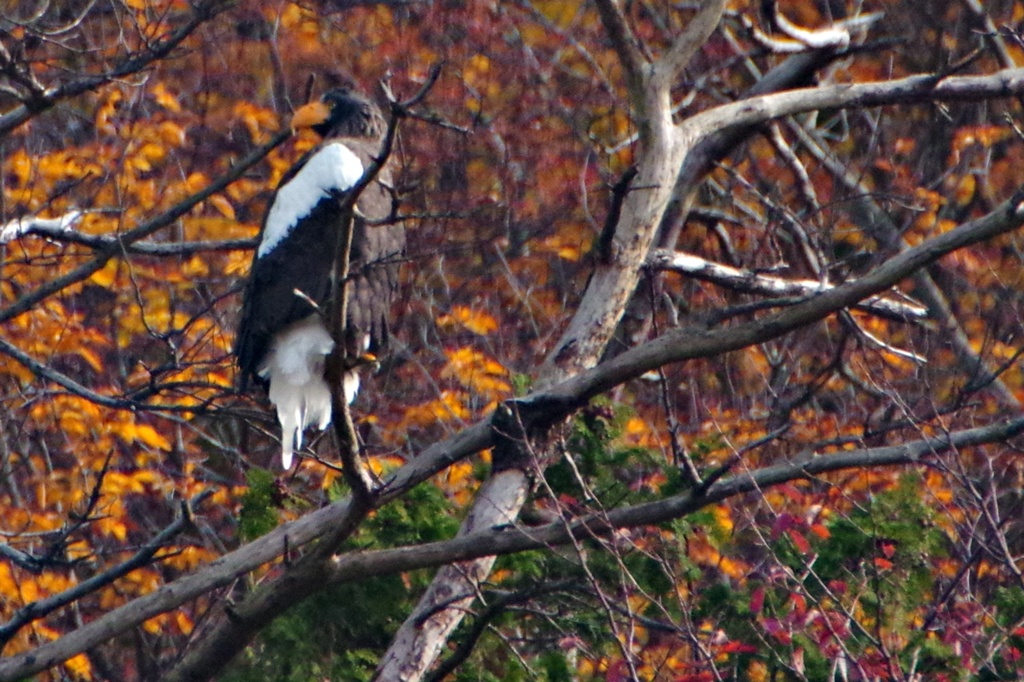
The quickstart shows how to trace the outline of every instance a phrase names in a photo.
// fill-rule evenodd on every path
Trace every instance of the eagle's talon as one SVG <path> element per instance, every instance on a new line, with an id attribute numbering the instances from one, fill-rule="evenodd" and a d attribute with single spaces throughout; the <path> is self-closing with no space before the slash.
<path id="1" fill-rule="evenodd" d="M 345 357 L 342 361 L 342 366 L 345 371 L 348 371 L 364 367 L 368 367 L 375 372 L 379 368 L 380 362 L 377 356 L 372 353 L 367 352 L 356 356 L 351 356 Z"/>

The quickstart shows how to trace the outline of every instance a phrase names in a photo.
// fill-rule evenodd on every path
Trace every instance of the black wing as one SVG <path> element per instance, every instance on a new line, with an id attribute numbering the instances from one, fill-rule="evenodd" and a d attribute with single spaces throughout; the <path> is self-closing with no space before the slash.
<path id="1" fill-rule="evenodd" d="M 244 391 L 249 378 L 264 383 L 257 373 L 273 335 L 288 325 L 318 311 L 325 315 L 329 311 L 330 280 L 335 246 L 342 228 L 351 217 L 342 207 L 345 197 L 341 195 L 324 199 L 273 249 L 261 257 L 254 256 L 250 277 L 245 293 L 235 350 L 242 375 L 241 386 Z M 385 168 L 358 198 L 351 254 L 347 347 L 352 354 L 364 351 L 362 339 L 369 334 L 371 350 L 378 351 L 385 346 L 388 333 L 387 314 L 397 285 L 399 261 L 405 245 L 404 227 L 398 224 L 382 225 L 366 224 L 387 219 L 391 212 L 390 176 Z M 344 142 L 368 168 L 378 147 L 376 143 L 361 139 L 331 139 L 324 143 Z M 311 155 L 306 155 L 282 181 L 283 186 Z"/>
<path id="2" fill-rule="evenodd" d="M 381 224 L 392 216 L 391 174 L 385 166 L 378 175 L 376 181 L 368 186 L 357 202 L 358 211 L 355 218 L 350 263 L 350 282 L 348 294 L 348 348 L 351 355 L 364 352 L 363 339 L 369 336 L 369 350 L 378 353 L 386 348 L 389 331 L 388 320 L 391 302 L 397 289 L 400 261 L 405 249 L 405 227 L 399 223 Z M 370 155 L 376 149 L 372 145 L 352 145 L 352 149 L 367 166 L 370 162 Z"/>

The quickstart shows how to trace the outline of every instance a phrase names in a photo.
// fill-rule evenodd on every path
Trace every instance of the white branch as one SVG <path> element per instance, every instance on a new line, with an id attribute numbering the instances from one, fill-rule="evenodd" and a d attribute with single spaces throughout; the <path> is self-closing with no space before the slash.
<path id="1" fill-rule="evenodd" d="M 725 0 L 704 0 L 698 13 L 691 19 L 684 32 L 677 37 L 671 47 L 654 66 L 654 76 L 651 83 L 655 89 L 664 89 L 666 93 L 698 51 L 707 41 L 717 27 L 725 10 L 726 4 Z"/>
<path id="2" fill-rule="evenodd" d="M 712 108 L 691 117 L 680 124 L 684 135 L 702 137 L 716 131 L 737 127 L 744 128 L 761 124 L 781 117 L 828 108 L 855 108 L 927 102 L 974 101 L 993 98 L 1017 96 L 1024 93 L 1024 68 L 1003 69 L 989 75 L 949 77 L 932 74 L 923 74 L 889 81 L 810 87 L 754 97 Z"/>
<path id="3" fill-rule="evenodd" d="M 76 232 L 72 229 L 86 212 L 77 209 L 73 209 L 62 215 L 54 218 L 42 218 L 35 216 L 25 216 L 9 221 L 0 227 L 0 244 L 5 244 L 13 240 L 30 235 L 59 238 Z"/>
<path id="4" fill-rule="evenodd" d="M 95 211 L 74 209 L 57 218 L 47 219 L 29 216 L 15 219 L 0 227 L 0 245 L 30 236 L 39 237 L 62 243 L 76 244 L 94 249 L 101 249 L 119 245 L 128 253 L 134 253 L 158 256 L 178 256 L 213 251 L 250 250 L 256 246 L 257 238 L 234 239 L 210 241 L 162 242 L 143 240 L 132 243 L 123 243 L 122 234 L 90 234 L 74 229 L 83 215 L 93 212 L 102 213 L 107 209 L 100 209 Z"/>
<path id="5" fill-rule="evenodd" d="M 675 252 L 668 250 L 655 250 L 648 259 L 648 264 L 657 269 L 667 270 L 713 283 L 736 290 L 773 296 L 811 296 L 836 287 L 828 282 L 803 279 L 792 280 L 760 274 L 750 270 L 744 270 L 707 260 L 685 252 Z M 925 319 L 929 313 L 925 307 L 917 303 L 896 301 L 878 296 L 874 296 L 857 303 L 855 307 L 885 316 L 901 319 Z"/>

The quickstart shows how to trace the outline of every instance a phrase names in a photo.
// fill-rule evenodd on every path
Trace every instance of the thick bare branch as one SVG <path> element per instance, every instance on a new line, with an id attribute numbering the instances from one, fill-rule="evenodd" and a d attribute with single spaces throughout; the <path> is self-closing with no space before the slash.
<path id="1" fill-rule="evenodd" d="M 762 8 L 773 28 L 789 38 L 794 43 L 802 49 L 818 49 L 825 48 L 844 49 L 848 47 L 851 37 L 848 29 L 842 25 L 825 27 L 818 29 L 808 29 L 794 24 L 780 12 L 776 0 L 768 0 L 762 4 Z M 759 41 L 764 40 L 772 43 L 777 42 L 755 29 L 755 36 Z M 785 47 L 780 47 L 779 51 L 787 51 Z"/>
<path id="2" fill-rule="evenodd" d="M 724 157 L 756 127 L 721 130 L 705 137 L 696 145 L 684 161 L 677 177 L 672 199 L 673 211 L 667 215 L 659 229 L 657 245 L 663 248 L 674 248 L 681 230 L 688 216 L 702 178 L 715 163 Z M 831 63 L 841 53 L 829 49 L 811 51 L 793 55 L 759 78 L 755 84 L 744 93 L 744 99 L 755 96 L 806 85 L 814 74 Z"/>
<path id="3" fill-rule="evenodd" d="M 476 560 L 459 563 L 440 562 L 434 565 L 446 564 L 439 570 L 428 589 L 410 615 L 403 623 L 377 668 L 376 680 L 413 680 L 422 678 L 440 655 L 450 634 L 459 624 L 473 601 L 480 585 L 490 573 L 496 557 L 483 554 L 471 558 Z M 487 479 L 476 499 L 487 502 L 474 504 L 469 517 L 460 529 L 459 538 L 470 537 L 482 531 L 514 524 L 525 498 L 528 487 L 523 471 L 512 469 L 496 473 Z"/>
<path id="4" fill-rule="evenodd" d="M 412 547 L 356 553 L 339 557 L 328 579 L 331 583 L 355 580 L 370 575 L 381 575 L 469 560 L 479 556 L 499 555 L 566 544 L 573 538 L 582 539 L 608 534 L 615 529 L 656 524 L 679 518 L 734 496 L 805 478 L 848 469 L 917 464 L 942 453 L 1006 441 L 1024 433 L 1024 416 L 985 426 L 890 446 L 809 455 L 792 461 L 723 478 L 702 490 L 690 491 L 663 499 L 636 505 L 622 507 L 579 519 L 568 525 L 561 520 L 542 526 L 529 528 L 510 526 L 489 529 L 450 540 Z"/>
<path id="5" fill-rule="evenodd" d="M 630 27 L 624 14 L 615 0 L 596 0 L 596 5 L 603 24 L 626 75 L 627 86 L 630 90 L 634 100 L 641 100 L 643 96 L 647 63 L 638 40 Z"/>
<path id="6" fill-rule="evenodd" d="M 5 244 L 15 239 L 31 234 L 36 234 L 57 237 L 74 232 L 73 228 L 85 213 L 74 208 L 63 215 L 48 219 L 32 216 L 25 216 L 10 221 L 0 227 L 0 244 Z"/>
<path id="7" fill-rule="evenodd" d="M 856 84 L 847 84 L 807 88 L 760 96 L 716 107 L 695 115 L 680 124 L 685 134 L 704 135 L 711 131 L 755 125 L 785 116 L 828 108 L 856 108 L 941 101 L 946 102 L 969 101 L 1016 96 L 1024 93 L 1024 68 L 1002 70 L 992 74 L 977 76 L 918 75 L 896 80 Z"/>
<path id="8" fill-rule="evenodd" d="M 648 261 L 654 269 L 667 270 L 739 291 L 774 296 L 810 296 L 835 287 L 831 284 L 812 280 L 794 280 L 764 275 L 753 271 L 740 269 L 706 260 L 690 253 L 655 250 Z M 929 312 L 921 305 L 906 301 L 899 301 L 876 296 L 857 302 L 856 308 L 885 317 L 902 321 L 925 319 Z"/>
<path id="9" fill-rule="evenodd" d="M 712 34 L 720 22 L 727 3 L 723 0 L 704 0 L 697 14 L 692 18 L 684 32 L 677 37 L 669 49 L 654 66 L 651 82 L 653 88 L 660 91 L 668 92 L 678 79 L 682 71 Z"/>

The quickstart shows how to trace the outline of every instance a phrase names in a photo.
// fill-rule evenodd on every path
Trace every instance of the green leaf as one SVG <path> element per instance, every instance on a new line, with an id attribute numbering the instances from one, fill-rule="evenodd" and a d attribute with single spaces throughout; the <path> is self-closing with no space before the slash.
<path id="1" fill-rule="evenodd" d="M 264 535 L 274 529 L 278 523 L 278 514 L 274 504 L 276 495 L 275 478 L 268 470 L 254 468 L 245 473 L 249 489 L 242 495 L 239 522 L 239 528 L 242 539 L 248 541 Z"/>

